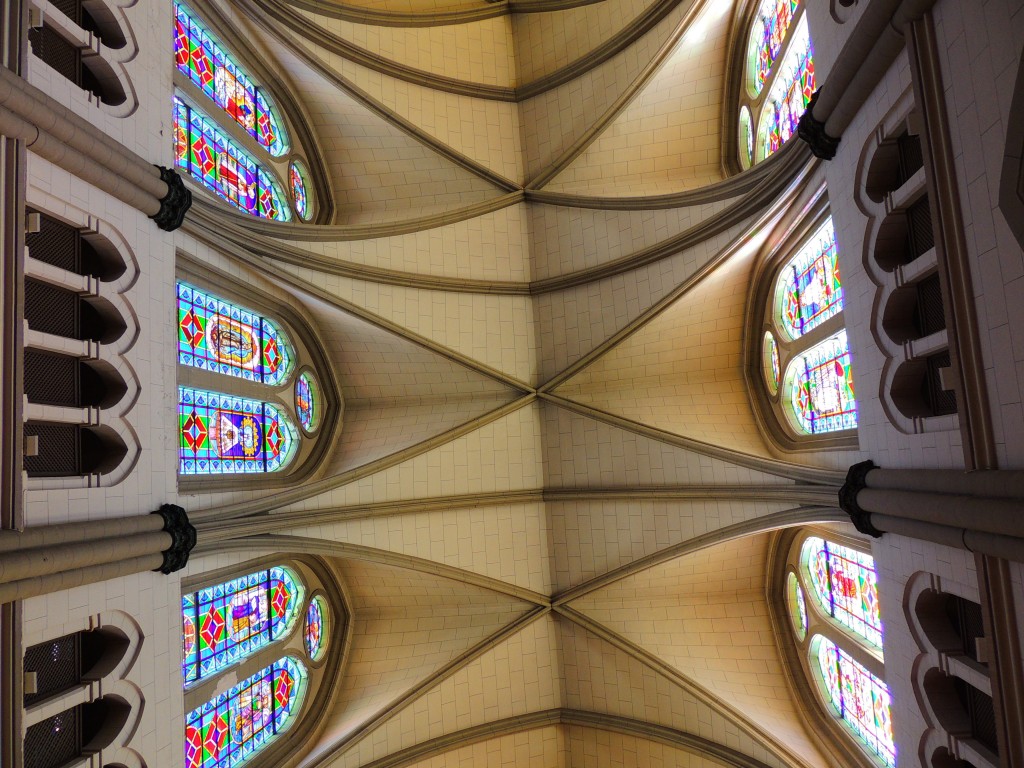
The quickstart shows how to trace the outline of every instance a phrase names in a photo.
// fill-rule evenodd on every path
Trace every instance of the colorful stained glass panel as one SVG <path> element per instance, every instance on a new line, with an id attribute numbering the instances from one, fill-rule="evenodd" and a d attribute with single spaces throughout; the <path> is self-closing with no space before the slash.
<path id="1" fill-rule="evenodd" d="M 303 597 L 303 587 L 292 571 L 283 567 L 273 567 L 187 594 L 182 599 L 183 641 L 183 678 L 186 686 L 207 678 L 249 656 L 269 644 L 287 635 L 295 623 Z"/>
<path id="2" fill-rule="evenodd" d="M 762 0 L 757 16 L 757 21 L 752 32 L 749 55 L 752 74 L 752 86 L 755 96 L 759 95 L 781 50 L 793 18 L 799 6 L 799 0 Z"/>
<path id="3" fill-rule="evenodd" d="M 184 761 L 186 768 L 227 768 L 241 764 L 265 747 L 287 728 L 300 709 L 306 688 L 307 672 L 301 663 L 289 657 L 284 657 L 188 713 L 185 720 Z"/>
<path id="4" fill-rule="evenodd" d="M 319 659 L 325 646 L 327 623 L 327 608 L 322 598 L 318 596 L 311 600 L 307 609 L 304 631 L 305 648 L 310 659 L 315 660 Z"/>
<path id="5" fill-rule="evenodd" d="M 797 637 L 801 642 L 806 636 L 808 625 L 808 617 L 803 589 L 794 573 L 790 572 L 787 579 L 788 593 L 788 600 L 791 618 Z"/>
<path id="6" fill-rule="evenodd" d="M 818 326 L 843 309 L 843 291 L 839 268 L 835 234 L 832 218 L 830 216 L 804 244 L 797 253 L 782 270 L 776 290 L 777 320 L 791 339 L 796 339 Z"/>
<path id="7" fill-rule="evenodd" d="M 294 428 L 283 413 L 270 403 L 187 387 L 179 387 L 179 475 L 194 475 L 269 472 L 278 471 L 289 462 L 298 444 Z"/>
<path id="8" fill-rule="evenodd" d="M 319 417 L 318 387 L 314 378 L 310 373 L 304 371 L 297 380 L 295 386 L 295 405 L 298 418 L 303 429 L 308 432 L 313 432 L 318 425 Z"/>
<path id="9" fill-rule="evenodd" d="M 292 368 L 291 346 L 275 323 L 249 310 L 179 281 L 177 285 L 178 327 L 178 359 L 180 364 L 238 377 L 265 384 L 278 385 L 286 380 Z"/>
<path id="10" fill-rule="evenodd" d="M 293 162 L 290 166 L 289 171 L 289 177 L 295 211 L 302 220 L 309 220 L 311 212 L 306 187 L 305 175 L 303 171 L 297 163 Z"/>
<path id="11" fill-rule="evenodd" d="M 858 635 L 879 651 L 882 647 L 882 631 L 876 574 L 873 559 L 870 555 L 817 537 L 809 537 L 803 545 L 801 558 L 816 598 L 825 613 Z"/>
<path id="12" fill-rule="evenodd" d="M 857 409 L 851 367 L 851 358 L 845 329 L 834 336 L 796 356 L 788 366 L 786 378 L 792 416 L 799 430 L 808 434 L 817 434 L 857 428 Z"/>
<path id="13" fill-rule="evenodd" d="M 773 334 L 767 331 L 763 339 L 762 352 L 762 365 L 763 371 L 770 393 L 774 396 L 778 390 L 780 379 L 780 361 L 778 345 Z"/>
<path id="14" fill-rule="evenodd" d="M 860 740 L 890 768 L 896 768 L 896 755 L 891 716 L 891 699 L 888 686 L 828 639 L 816 636 L 817 662 L 826 696 L 834 710 L 850 727 Z"/>
<path id="15" fill-rule="evenodd" d="M 213 120 L 175 96 L 174 101 L 174 142 L 177 166 L 185 170 L 200 183 L 236 207 L 251 215 L 281 221 L 288 221 L 290 217 L 283 193 L 267 172 L 244 150 L 227 137 Z"/>
<path id="16" fill-rule="evenodd" d="M 288 148 L 283 138 L 276 115 L 261 91 L 244 71 L 214 39 L 194 14 L 180 4 L 175 3 L 174 53 L 177 68 L 244 129 L 275 157 L 283 155 Z"/>
<path id="17" fill-rule="evenodd" d="M 808 105 L 816 87 L 813 58 L 813 52 L 805 15 L 800 21 L 793 33 L 793 38 L 785 57 L 779 65 L 779 71 L 763 106 L 758 131 L 759 142 L 758 151 L 758 161 L 777 151 L 796 131 L 799 120 Z"/>

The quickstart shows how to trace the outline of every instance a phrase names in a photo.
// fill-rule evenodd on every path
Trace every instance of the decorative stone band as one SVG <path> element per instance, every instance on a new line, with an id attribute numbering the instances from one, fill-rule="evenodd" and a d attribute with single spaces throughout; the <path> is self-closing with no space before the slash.
<path id="1" fill-rule="evenodd" d="M 186 512 L 182 507 L 170 504 L 164 504 L 158 511 L 151 513 L 162 517 L 164 524 L 162 530 L 171 536 L 171 545 L 163 551 L 163 562 L 158 570 L 162 573 L 169 574 L 184 568 L 188 561 L 191 550 L 196 546 L 197 534 L 195 527 L 190 523 Z"/>
<path id="2" fill-rule="evenodd" d="M 175 170 L 156 165 L 160 175 L 160 179 L 167 184 L 167 194 L 160 201 L 160 209 L 150 217 L 163 231 L 174 231 L 182 225 L 185 215 L 192 205 L 192 192 L 186 188 L 181 177 Z"/>
<path id="3" fill-rule="evenodd" d="M 807 143 L 816 157 L 826 160 L 832 160 L 835 156 L 841 138 L 830 136 L 826 131 L 825 123 L 816 119 L 813 114 L 813 110 L 822 89 L 818 89 L 812 96 L 807 108 L 799 120 L 797 132 L 799 138 Z"/>

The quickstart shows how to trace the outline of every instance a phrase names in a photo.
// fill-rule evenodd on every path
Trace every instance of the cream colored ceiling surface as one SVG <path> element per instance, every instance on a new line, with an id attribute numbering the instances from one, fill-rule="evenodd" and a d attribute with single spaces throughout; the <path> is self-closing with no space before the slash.
<path id="1" fill-rule="evenodd" d="M 352 633 L 336 696 L 301 765 L 351 768 L 492 766 L 685 766 L 689 768 L 823 768 L 828 764 L 786 682 L 765 593 L 771 530 L 796 523 L 834 519 L 811 500 L 830 495 L 838 477 L 800 457 L 771 455 L 755 421 L 742 372 L 745 305 L 757 253 L 783 210 L 782 191 L 807 181 L 799 149 L 735 180 L 721 167 L 720 123 L 733 1 L 600 0 L 529 13 L 530 0 L 518 4 L 421 0 L 286 5 L 259 0 L 246 23 L 299 102 L 333 197 L 334 212 L 319 224 L 249 225 L 260 250 L 251 263 L 278 281 L 317 332 L 346 402 L 344 427 L 310 482 L 252 497 L 222 495 L 220 502 L 331 559 L 347 586 Z M 276 6 L 312 24 L 306 37 L 269 15 Z M 378 27 L 358 20 L 358 10 L 392 16 Z M 452 24 L 463 11 L 481 15 Z M 216 511 L 216 493 L 201 498 Z"/>

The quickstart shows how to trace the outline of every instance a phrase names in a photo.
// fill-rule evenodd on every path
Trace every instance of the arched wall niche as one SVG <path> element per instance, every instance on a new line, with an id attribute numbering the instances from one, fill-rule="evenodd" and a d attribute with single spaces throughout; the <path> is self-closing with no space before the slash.
<path id="1" fill-rule="evenodd" d="M 255 277 L 247 281 L 201 262 L 180 249 L 177 255 L 177 280 L 259 313 L 274 321 L 287 336 L 293 350 L 294 361 L 290 376 L 280 384 L 268 385 L 178 364 L 175 352 L 175 366 L 178 385 L 216 392 L 223 392 L 256 400 L 267 400 L 287 414 L 300 444 L 293 458 L 281 471 L 258 474 L 226 474 L 178 475 L 179 487 L 183 493 L 259 488 L 276 488 L 294 484 L 312 476 L 323 466 L 333 444 L 340 438 L 343 424 L 344 402 L 334 369 L 322 351 L 325 347 L 315 329 L 315 322 L 296 299 L 287 303 L 257 286 L 264 278 Z M 304 370 L 315 372 L 321 403 L 319 424 L 311 434 L 301 428 L 295 409 L 294 387 L 298 377 Z M 238 264 L 243 274 L 249 270 L 245 265 Z"/>
<path id="2" fill-rule="evenodd" d="M 273 158 L 229 118 L 215 118 L 222 130 L 257 157 L 264 166 L 272 169 L 290 201 L 290 186 L 288 182 L 289 160 L 298 158 L 307 172 L 306 185 L 312 188 L 315 209 L 310 219 L 305 221 L 293 216 L 291 223 L 295 225 L 325 224 L 333 222 L 335 211 L 334 195 L 325 170 L 324 153 L 312 124 L 300 101 L 293 97 L 286 82 L 277 74 L 279 70 L 272 65 L 275 60 L 272 51 L 269 57 L 253 50 L 250 38 L 223 15 L 211 0 L 182 0 L 183 4 L 195 12 L 207 28 L 269 96 L 281 120 L 291 148 L 281 158 Z M 184 92 L 208 115 L 214 117 L 218 109 L 213 103 L 198 96 L 201 92 L 178 71 L 172 57 L 166 64 L 172 72 L 174 88 Z M 217 197 L 215 211 L 249 219 L 245 214 L 239 212 Z M 275 228 L 282 226 L 276 222 L 259 222 Z"/>
<path id="3" fill-rule="evenodd" d="M 274 740 L 251 760 L 251 765 L 291 768 L 301 763 L 325 727 L 342 689 L 341 676 L 346 664 L 352 639 L 351 604 L 338 569 L 331 559 L 297 553 L 267 550 L 252 559 L 253 546 L 249 541 L 244 548 L 225 547 L 214 553 L 200 554 L 189 561 L 188 574 L 181 584 L 182 595 L 246 574 L 279 565 L 290 568 L 302 582 L 305 593 L 304 605 L 317 594 L 326 601 L 332 622 L 329 643 L 319 661 L 310 660 L 303 647 L 303 615 L 286 637 L 265 646 L 248 658 L 184 690 L 185 714 L 260 669 L 272 660 L 287 655 L 300 660 L 308 674 L 306 691 L 296 720 L 288 727 L 285 737 Z M 219 563 L 212 571 L 201 569 Z"/>
<path id="4" fill-rule="evenodd" d="M 831 451 L 852 451 L 859 447 L 856 430 L 816 434 L 803 434 L 797 431 L 786 412 L 784 383 L 787 364 L 798 351 L 806 350 L 831 337 L 844 327 L 842 310 L 794 341 L 790 341 L 781 333 L 775 320 L 775 295 L 781 269 L 808 238 L 812 237 L 829 217 L 827 194 L 822 180 L 815 186 L 814 176 L 808 186 L 809 191 L 785 213 L 759 255 L 747 299 L 744 340 L 744 374 L 755 420 L 766 442 L 776 453 L 797 459 L 802 455 L 820 454 Z M 773 393 L 765 379 L 764 338 L 769 330 L 779 342 L 779 387 Z M 853 373 L 856 382 L 856 364 L 854 360 Z"/>
<path id="5" fill-rule="evenodd" d="M 850 642 L 853 636 L 826 622 L 819 621 L 801 640 L 795 630 L 788 599 L 789 577 L 798 569 L 801 546 L 808 536 L 816 536 L 864 551 L 867 542 L 854 533 L 852 527 L 844 523 L 833 526 L 815 525 L 787 528 L 774 533 L 770 542 L 766 571 L 765 593 L 777 648 L 786 670 L 785 678 L 795 701 L 801 704 L 807 719 L 808 733 L 818 746 L 838 764 L 863 768 L 880 768 L 880 763 L 873 759 L 856 743 L 850 732 L 838 718 L 830 714 L 814 680 L 816 673 L 809 665 L 808 651 L 814 636 L 822 636 L 837 642 Z M 879 659 L 876 668 L 868 670 L 880 676 L 885 672 Z M 814 597 L 805 595 L 809 607 Z"/>
<path id="6" fill-rule="evenodd" d="M 1006 138 L 999 193 L 999 207 L 1008 226 L 1016 239 L 1019 246 L 1024 250 L 1024 58 L 1022 60 L 1017 73 L 1007 126 Z"/>

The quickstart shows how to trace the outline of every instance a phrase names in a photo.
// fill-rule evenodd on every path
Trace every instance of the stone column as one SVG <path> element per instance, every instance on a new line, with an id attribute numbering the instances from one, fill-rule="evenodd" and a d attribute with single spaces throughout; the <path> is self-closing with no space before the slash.
<path id="1" fill-rule="evenodd" d="M 0 533 L 0 604 L 147 570 L 158 570 L 166 575 L 183 568 L 196 541 L 196 531 L 182 507 L 166 504 L 153 514 L 76 524 L 55 525 L 28 529 L 22 533 L 10 531 Z"/>
<path id="2" fill-rule="evenodd" d="M 985 470 L 974 472 L 960 472 L 945 470 L 884 470 L 867 461 L 851 467 L 839 495 L 840 505 L 860 532 L 876 537 L 892 532 L 986 555 L 1024 562 L 1024 471 Z"/>

